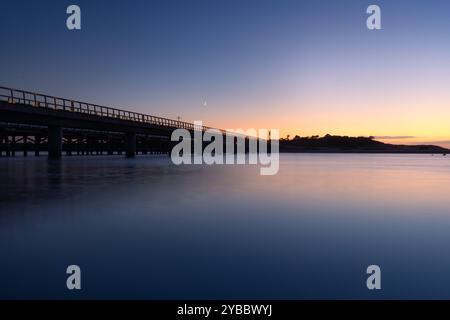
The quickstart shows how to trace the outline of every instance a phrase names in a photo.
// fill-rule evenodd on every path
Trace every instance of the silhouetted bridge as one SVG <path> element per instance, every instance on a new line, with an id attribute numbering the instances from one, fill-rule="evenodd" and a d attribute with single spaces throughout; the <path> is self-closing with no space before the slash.
<path id="1" fill-rule="evenodd" d="M 124 153 L 129 157 L 133 157 L 137 154 L 160 154 L 170 152 L 172 143 L 170 139 L 173 129 L 182 128 L 192 131 L 209 129 L 209 127 L 195 128 L 194 124 L 186 122 L 159 117 L 68 99 L 4 87 L 0 87 L 0 156 L 13 156 L 18 152 L 22 152 L 26 156 L 30 152 L 34 152 L 37 157 L 40 152 L 47 151 L 50 158 L 60 158 L 65 151 L 67 155 L 116 154 Z"/>

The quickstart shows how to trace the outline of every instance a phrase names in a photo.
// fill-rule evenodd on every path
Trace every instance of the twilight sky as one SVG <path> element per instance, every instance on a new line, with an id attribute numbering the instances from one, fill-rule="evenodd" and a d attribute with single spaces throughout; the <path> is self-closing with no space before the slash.
<path id="1" fill-rule="evenodd" d="M 450 146 L 450 1 L 446 0 L 339 0 L 128 0 L 44 0 L 40 1 L 2 0 L 0 26 L 0 85 L 40 92 L 172 118 L 179 116 L 186 121 L 203 120 L 206 125 L 224 128 L 280 128 L 282 136 L 326 134 L 379 136 L 396 143 L 429 142 Z M 69 31 L 66 27 L 66 7 L 71 4 L 80 5 L 82 12 L 82 31 Z M 371 31 L 366 28 L 366 8 L 371 4 L 378 4 L 382 10 L 382 31 Z"/>

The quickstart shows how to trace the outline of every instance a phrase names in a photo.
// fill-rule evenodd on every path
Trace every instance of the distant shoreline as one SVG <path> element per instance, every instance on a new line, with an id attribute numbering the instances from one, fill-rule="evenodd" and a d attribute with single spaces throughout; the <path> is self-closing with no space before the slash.
<path id="1" fill-rule="evenodd" d="M 297 136 L 292 139 L 279 139 L 280 153 L 351 153 L 374 154 L 440 154 L 445 155 L 450 154 L 450 149 L 445 148 L 433 145 L 401 145 L 387 144 L 376 140 L 372 137 L 358 137 L 336 136 L 327 135 L 323 137 L 314 136 L 312 137 L 301 137 Z"/>

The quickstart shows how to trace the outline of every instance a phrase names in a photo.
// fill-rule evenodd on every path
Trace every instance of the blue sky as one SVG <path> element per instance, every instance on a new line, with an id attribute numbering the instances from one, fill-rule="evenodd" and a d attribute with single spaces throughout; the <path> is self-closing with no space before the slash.
<path id="1" fill-rule="evenodd" d="M 186 121 L 203 120 L 208 125 L 232 128 L 265 127 L 280 128 L 285 133 L 305 135 L 330 133 L 337 134 L 416 137 L 420 141 L 450 140 L 450 131 L 442 119 L 450 115 L 447 106 L 450 96 L 447 87 L 450 76 L 450 1 L 433 1 L 296 0 L 163 0 L 159 1 L 79 0 L 74 1 L 46 0 L 40 1 L 2 0 L 2 17 L 0 24 L 2 47 L 0 51 L 1 85 L 26 89 L 174 118 L 180 116 Z M 66 30 L 66 7 L 71 4 L 80 5 L 82 12 L 82 31 Z M 372 3 L 382 8 L 382 31 L 369 31 L 366 27 L 366 8 Z"/>

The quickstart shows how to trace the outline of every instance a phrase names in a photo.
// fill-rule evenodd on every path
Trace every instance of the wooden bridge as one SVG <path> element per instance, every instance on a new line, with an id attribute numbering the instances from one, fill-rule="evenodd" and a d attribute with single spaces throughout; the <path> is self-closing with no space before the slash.
<path id="1" fill-rule="evenodd" d="M 82 155 L 121 154 L 125 153 L 127 157 L 133 157 L 137 154 L 160 154 L 170 152 L 172 143 L 170 139 L 171 133 L 178 128 L 183 128 L 190 131 L 211 129 L 206 127 L 197 128 L 191 123 L 164 118 L 68 99 L 4 87 L 0 87 L 0 156 L 13 156 L 18 152 L 22 152 L 25 157 L 32 151 L 37 157 L 42 152 L 48 152 L 49 158 L 60 158 L 64 152 L 68 155 Z"/>

